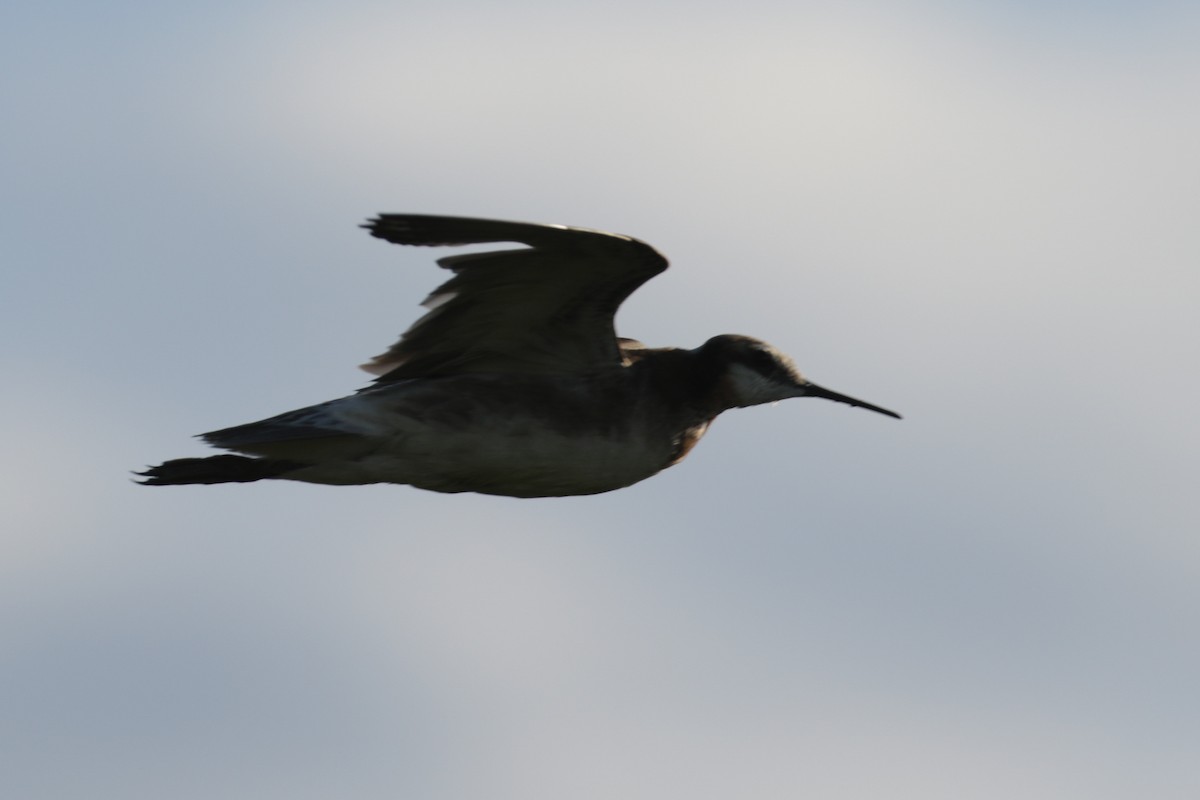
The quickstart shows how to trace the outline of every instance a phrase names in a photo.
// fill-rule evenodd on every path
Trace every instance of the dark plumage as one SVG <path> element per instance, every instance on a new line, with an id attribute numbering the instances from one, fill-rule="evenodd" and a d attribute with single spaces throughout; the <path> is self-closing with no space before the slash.
<path id="1" fill-rule="evenodd" d="M 593 494 L 632 485 L 683 459 L 721 411 L 800 396 L 822 397 L 898 417 L 894 412 L 821 388 L 802 377 L 788 357 L 764 342 L 740 335 L 715 336 L 697 349 L 653 348 L 614 335 L 613 318 L 620 304 L 642 283 L 666 269 L 667 261 L 648 245 L 630 237 L 581 228 L 453 217 L 384 214 L 364 225 L 373 236 L 396 244 L 434 246 L 513 242 L 527 247 L 441 258 L 438 263 L 455 274 L 424 301 L 427 311 L 391 348 L 364 365 L 377 381 L 354 395 L 200 436 L 206 443 L 241 454 L 171 460 L 141 473 L 147 485 L 242 482 L 273 478 L 330 484 L 399 483 L 442 492 L 472 492 L 523 497 Z"/>

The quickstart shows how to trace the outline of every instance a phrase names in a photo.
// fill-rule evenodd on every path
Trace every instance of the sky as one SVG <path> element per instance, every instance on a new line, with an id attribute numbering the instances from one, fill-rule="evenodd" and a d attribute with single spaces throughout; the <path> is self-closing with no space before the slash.
<path id="1" fill-rule="evenodd" d="M 1200 788 L 1200 499 L 1197 477 L 1200 213 L 1200 11 L 1186 2 L 611 2 L 82 3 L 55 0 L 5 9 L 1 18 L 0 319 L 8 345 L 0 413 L 4 445 L 0 537 L 0 791 L 9 798 L 390 798 L 522 800 L 763 797 L 1052 799 L 1195 798 Z M 904 413 L 903 422 L 831 403 L 801 399 L 724 414 L 684 463 L 627 490 L 591 497 L 533 500 L 427 493 L 403 486 L 329 487 L 284 483 L 150 489 L 131 483 L 129 470 L 206 451 L 191 436 L 351 393 L 370 379 L 354 366 L 390 345 L 442 278 L 429 252 L 388 246 L 355 227 L 376 212 L 445 213 L 573 224 L 630 234 L 656 245 L 674 265 L 624 304 L 617 330 L 656 346 L 694 347 L 718 332 L 757 335 L 791 354 L 814 382 Z"/>

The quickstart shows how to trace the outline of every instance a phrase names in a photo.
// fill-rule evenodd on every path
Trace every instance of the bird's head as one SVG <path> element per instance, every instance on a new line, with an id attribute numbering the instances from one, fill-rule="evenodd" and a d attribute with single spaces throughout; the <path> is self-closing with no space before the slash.
<path id="1" fill-rule="evenodd" d="M 718 366 L 723 390 L 727 397 L 728 407 L 746 407 L 796 397 L 819 397 L 870 410 L 896 418 L 901 416 L 888 410 L 824 388 L 809 381 L 801 375 L 791 358 L 768 343 L 747 336 L 727 334 L 710 338 L 699 350 L 701 357 Z"/>

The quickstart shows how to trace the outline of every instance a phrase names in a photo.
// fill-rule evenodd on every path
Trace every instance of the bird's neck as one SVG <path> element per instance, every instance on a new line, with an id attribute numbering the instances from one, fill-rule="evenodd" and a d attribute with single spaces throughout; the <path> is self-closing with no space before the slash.
<path id="1" fill-rule="evenodd" d="M 663 404 L 669 413 L 688 425 L 705 423 L 733 405 L 721 366 L 706 358 L 698 351 L 666 348 L 649 350 L 630 368 L 639 372 L 642 379 L 647 382 L 646 396 L 653 397 Z"/>

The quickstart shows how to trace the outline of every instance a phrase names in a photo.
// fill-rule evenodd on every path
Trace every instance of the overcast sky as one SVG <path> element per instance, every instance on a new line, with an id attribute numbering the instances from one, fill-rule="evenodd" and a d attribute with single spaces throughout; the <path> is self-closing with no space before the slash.
<path id="1" fill-rule="evenodd" d="M 653 798 L 1171 799 L 1200 797 L 1200 425 L 1200 313 L 1200 11 L 1193 2 L 535 2 L 44 2 L 4 10 L 1 18 L 0 317 L 7 345 L 0 415 L 5 490 L 0 510 L 0 794 L 14 798 L 646 800 Z M 370 379 L 354 366 L 384 349 L 419 314 L 418 302 L 443 279 L 429 251 L 389 247 L 355 226 L 377 211 L 445 213 L 576 224 L 637 235 L 666 253 L 674 267 L 639 291 L 618 315 L 618 331 L 655 345 L 695 346 L 719 332 L 755 334 L 790 353 L 813 381 L 904 413 L 903 422 L 815 399 L 729 412 L 683 464 L 630 489 L 596 497 L 524 501 L 381 486 L 336 488 L 283 483 L 150 489 L 129 483 L 128 470 L 206 450 L 190 436 L 350 393 Z"/>

